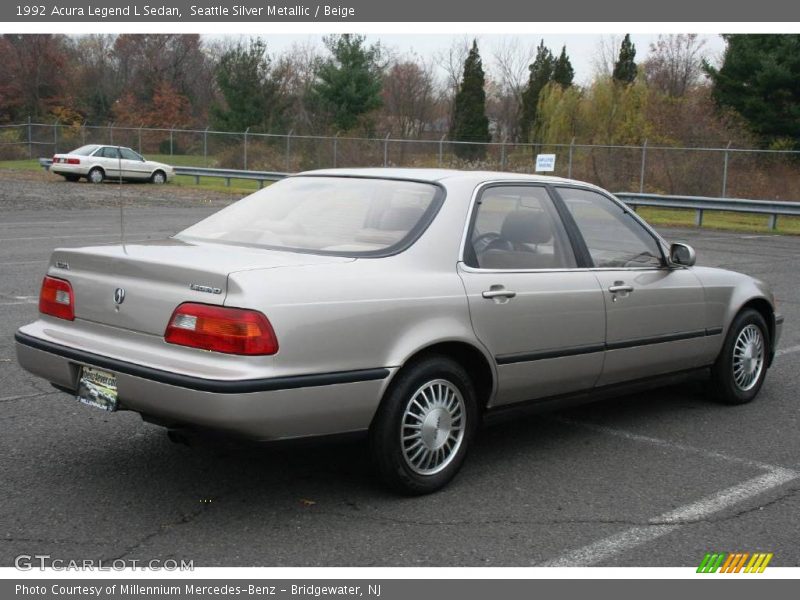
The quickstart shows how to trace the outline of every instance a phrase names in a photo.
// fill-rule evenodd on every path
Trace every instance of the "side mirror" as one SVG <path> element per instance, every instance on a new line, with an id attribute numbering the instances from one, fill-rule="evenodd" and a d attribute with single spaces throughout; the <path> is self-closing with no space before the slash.
<path id="1" fill-rule="evenodd" d="M 670 244 L 670 261 L 674 264 L 690 267 L 694 265 L 696 261 L 696 254 L 693 248 L 687 244 L 678 242 Z"/>

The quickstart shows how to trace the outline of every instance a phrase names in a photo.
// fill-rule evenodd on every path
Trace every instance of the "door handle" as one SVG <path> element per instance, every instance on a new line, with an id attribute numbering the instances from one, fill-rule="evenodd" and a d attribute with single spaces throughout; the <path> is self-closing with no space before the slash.
<path id="1" fill-rule="evenodd" d="M 504 288 L 494 288 L 494 285 L 492 289 L 482 292 L 482 297 L 486 299 L 505 298 L 513 298 L 517 295 L 515 291 L 507 290 Z"/>
<path id="2" fill-rule="evenodd" d="M 632 285 L 622 284 L 615 283 L 615 284 L 609 287 L 608 291 L 612 293 L 625 292 L 633 292 L 634 288 Z"/>

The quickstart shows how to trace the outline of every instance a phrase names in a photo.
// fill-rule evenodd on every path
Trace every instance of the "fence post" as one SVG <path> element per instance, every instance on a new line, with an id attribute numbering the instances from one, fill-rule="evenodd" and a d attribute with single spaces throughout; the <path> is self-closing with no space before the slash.
<path id="1" fill-rule="evenodd" d="M 207 147 L 207 136 L 209 127 L 207 126 L 204 131 L 203 138 L 203 146 L 204 166 L 208 168 Z"/>
<path id="2" fill-rule="evenodd" d="M 140 123 L 140 127 L 138 129 L 138 150 L 139 154 L 142 154 L 142 130 L 144 123 Z"/>
<path id="3" fill-rule="evenodd" d="M 290 129 L 287 135 L 286 144 L 286 153 L 285 162 L 286 172 L 290 172 L 291 170 L 290 166 L 291 162 L 291 138 L 293 133 L 293 129 Z"/>
<path id="4" fill-rule="evenodd" d="M 250 127 L 247 127 L 244 133 L 243 154 L 243 166 L 244 170 L 247 170 L 248 164 L 248 155 L 247 157 L 248 149 L 247 143 L 248 137 Z"/>
<path id="5" fill-rule="evenodd" d="M 722 187 L 722 192 L 721 197 L 725 199 L 727 192 L 728 165 L 729 157 L 729 150 L 731 146 L 731 141 L 729 141 L 726 147 L 724 154 L 723 176 Z"/>
<path id="6" fill-rule="evenodd" d="M 173 156 L 174 152 L 173 146 L 174 142 L 174 128 L 175 126 L 174 123 L 170 129 L 170 156 Z"/>
<path id="7" fill-rule="evenodd" d="M 646 138 L 642 147 L 642 156 L 640 176 L 640 185 L 639 192 L 643 193 L 645 175 L 646 161 L 646 157 L 648 141 Z"/>
<path id="8" fill-rule="evenodd" d="M 572 137 L 570 144 L 569 150 L 568 169 L 568 178 L 572 178 L 573 159 L 574 147 L 576 138 Z"/>
<path id="9" fill-rule="evenodd" d="M 29 159 L 32 159 L 32 130 L 31 117 L 29 114 L 28 119 L 27 127 L 28 149 Z"/>
<path id="10" fill-rule="evenodd" d="M 703 222 L 704 210 L 702 209 L 697 209 L 696 212 L 695 225 L 698 227 L 702 227 Z"/>
<path id="11" fill-rule="evenodd" d="M 109 122 L 108 121 L 107 126 L 109 133 L 109 143 L 113 145 L 113 122 Z"/>
<path id="12" fill-rule="evenodd" d="M 443 165 L 443 145 L 444 141 L 446 138 L 446 134 L 445 134 L 440 138 L 439 145 L 438 162 L 438 166 L 441 168 Z"/>
<path id="13" fill-rule="evenodd" d="M 54 154 L 58 153 L 58 134 L 59 120 L 57 119 L 54 124 Z"/>
<path id="14" fill-rule="evenodd" d="M 388 166 L 388 143 L 391 132 L 387 132 L 387 134 L 385 138 L 384 139 L 384 153 L 383 166 L 386 167 Z"/>
<path id="15" fill-rule="evenodd" d="M 341 132 L 337 131 L 333 139 L 333 168 L 337 168 L 337 162 L 338 142 L 338 138 Z"/>
<path id="16" fill-rule="evenodd" d="M 501 170 L 506 170 L 506 150 L 507 136 L 504 137 L 501 143 Z"/>
<path id="17" fill-rule="evenodd" d="M 81 126 L 81 131 L 82 145 L 86 145 L 86 132 L 87 120 L 84 120 L 84 121 Z"/>
<path id="18" fill-rule="evenodd" d="M 778 215 L 776 214 L 770 214 L 768 220 L 768 228 L 771 230 L 775 230 L 777 227 Z"/>

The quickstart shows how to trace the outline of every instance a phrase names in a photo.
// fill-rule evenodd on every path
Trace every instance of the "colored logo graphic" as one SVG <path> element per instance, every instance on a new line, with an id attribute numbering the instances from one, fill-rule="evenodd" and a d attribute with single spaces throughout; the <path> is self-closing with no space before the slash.
<path id="1" fill-rule="evenodd" d="M 763 573 L 769 563 L 773 557 L 773 553 L 706 553 L 696 572 L 699 573 Z"/>

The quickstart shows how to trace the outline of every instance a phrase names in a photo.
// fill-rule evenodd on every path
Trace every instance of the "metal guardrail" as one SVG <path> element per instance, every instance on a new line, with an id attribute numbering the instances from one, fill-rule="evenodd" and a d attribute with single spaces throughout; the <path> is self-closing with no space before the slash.
<path id="1" fill-rule="evenodd" d="M 777 226 L 778 216 L 800 216 L 800 202 L 774 201 L 721 198 L 694 196 L 674 196 L 640 193 L 621 192 L 614 195 L 634 209 L 640 206 L 663 208 L 689 209 L 696 211 L 695 224 L 700 228 L 703 223 L 704 212 L 708 210 L 768 215 L 768 228 L 774 230 Z"/>
<path id="2" fill-rule="evenodd" d="M 696 212 L 695 225 L 701 228 L 705 211 L 721 211 L 768 215 L 768 228 L 775 230 L 779 216 L 800 216 L 800 202 L 774 201 L 688 196 L 663 195 L 642 193 L 622 192 L 614 194 L 634 210 L 641 206 L 663 208 L 688 209 Z M 287 177 L 290 173 L 190 167 L 175 166 L 175 174 L 193 176 L 198 184 L 201 177 L 224 178 L 228 187 L 232 179 L 256 180 L 261 188 L 266 181 L 275 181 Z M 44 169 L 49 169 L 52 159 L 40 158 L 39 163 Z"/>
<path id="3" fill-rule="evenodd" d="M 289 173 L 276 172 L 224 169 L 193 167 L 173 166 L 175 174 L 194 177 L 195 183 L 199 184 L 201 177 L 222 178 L 226 180 L 226 186 L 230 186 L 230 182 L 235 179 L 242 180 L 253 180 L 259 182 L 259 188 L 263 187 L 264 182 L 275 181 L 287 177 Z M 52 159 L 46 158 L 39 158 L 39 164 L 47 171 L 52 164 Z"/>

